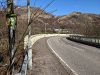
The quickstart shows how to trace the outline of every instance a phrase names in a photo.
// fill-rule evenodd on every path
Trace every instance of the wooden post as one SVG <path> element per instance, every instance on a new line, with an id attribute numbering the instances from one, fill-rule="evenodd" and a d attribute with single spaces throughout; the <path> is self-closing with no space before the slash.
<path id="1" fill-rule="evenodd" d="M 13 14 L 14 13 L 13 4 L 13 0 L 7 0 L 7 13 Z"/>
<path id="2" fill-rule="evenodd" d="M 16 18 L 17 20 L 15 13 L 14 15 L 13 1 L 14 0 L 7 0 L 7 15 L 6 16 L 8 28 L 8 32 L 9 44 L 9 48 L 8 55 L 9 53 L 10 62 L 9 67 L 10 75 L 14 75 L 14 64 L 13 66 L 15 58 L 13 58 L 14 54 L 15 50 L 14 52 L 15 38 L 15 32 L 16 22 Z"/>

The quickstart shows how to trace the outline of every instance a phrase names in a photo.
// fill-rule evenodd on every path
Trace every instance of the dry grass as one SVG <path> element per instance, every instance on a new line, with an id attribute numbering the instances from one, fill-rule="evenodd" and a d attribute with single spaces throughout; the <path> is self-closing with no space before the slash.
<path id="1" fill-rule="evenodd" d="M 8 44 L 9 46 L 8 41 L 8 27 L 7 29 L 8 26 L 6 24 L 6 17 L 4 12 L 0 12 L 0 24 L 1 22 L 0 31 L 0 52 L 3 59 L 2 60 L 0 63 L 0 75 L 7 75 L 4 73 L 9 72 L 7 70 L 10 60 L 8 59 L 10 59 L 8 55 Z M 20 39 L 21 38 L 23 33 L 24 33 L 25 27 L 24 29 L 22 24 L 21 26 L 22 23 L 18 23 L 18 25 L 16 31 L 16 44 L 15 44 L 17 48 L 17 51 L 15 55 L 16 58 L 14 66 L 15 66 L 15 70 L 18 71 L 19 71 L 20 67 L 22 62 L 24 49 L 23 50 L 24 46 L 24 41 L 21 42 L 19 46 L 19 43 L 18 43 Z M 1 60 L 1 56 L 0 58 Z M 9 73 L 7 74 L 9 75 Z"/>

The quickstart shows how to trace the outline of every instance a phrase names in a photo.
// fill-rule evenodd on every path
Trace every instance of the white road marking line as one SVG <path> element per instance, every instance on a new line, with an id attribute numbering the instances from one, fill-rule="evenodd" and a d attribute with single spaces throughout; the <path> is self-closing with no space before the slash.
<path id="1" fill-rule="evenodd" d="M 74 73 L 72 74 L 78 75 L 66 62 L 59 56 L 51 46 L 48 41 L 47 39 L 47 43 L 48 45 L 56 56 L 62 61 L 65 65 L 66 66 Z"/>
<path id="2" fill-rule="evenodd" d="M 81 49 L 77 47 L 71 46 L 74 48 L 78 50 L 79 51 L 85 52 L 84 51 L 84 49 Z"/>
<path id="3" fill-rule="evenodd" d="M 70 46 L 78 50 L 79 51 L 85 52 L 84 51 L 84 49 L 80 48 L 70 45 L 70 42 L 69 44 Z"/>
<path id="4" fill-rule="evenodd" d="M 75 49 L 79 51 L 85 52 L 83 51 L 85 50 L 77 47 L 75 47 L 73 46 L 69 44 L 65 45 L 66 46 L 70 46 Z M 60 37 L 58 40 L 61 41 Z"/>

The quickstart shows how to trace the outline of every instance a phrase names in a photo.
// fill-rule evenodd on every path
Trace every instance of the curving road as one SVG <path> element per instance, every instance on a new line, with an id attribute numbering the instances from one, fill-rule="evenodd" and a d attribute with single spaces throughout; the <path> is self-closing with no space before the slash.
<path id="1" fill-rule="evenodd" d="M 75 73 L 73 74 L 80 75 L 100 75 L 100 49 L 93 47 L 85 45 L 70 41 L 65 38 L 59 37 L 52 37 L 48 39 L 47 42 L 48 45 L 61 61 Z"/>

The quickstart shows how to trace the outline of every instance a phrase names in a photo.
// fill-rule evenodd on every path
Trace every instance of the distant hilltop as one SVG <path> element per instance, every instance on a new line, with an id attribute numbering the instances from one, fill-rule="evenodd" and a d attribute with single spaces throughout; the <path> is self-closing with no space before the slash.
<path id="1" fill-rule="evenodd" d="M 54 32 L 54 29 L 66 29 L 71 33 L 77 33 L 87 35 L 87 34 L 92 36 L 97 35 L 95 36 L 100 36 L 100 15 L 87 13 L 75 12 L 70 13 L 72 14 L 61 16 L 55 16 L 51 14 L 46 12 L 39 8 L 31 7 L 31 18 L 33 14 L 34 15 L 32 24 L 32 33 L 35 34 L 44 32 L 44 28 L 46 24 L 47 32 L 51 33 Z M 27 7 L 16 7 L 15 12 L 17 15 L 18 13 L 18 26 L 21 26 L 25 28 L 26 27 L 27 13 Z M 20 30 L 22 31 L 25 29 Z M 4 13 L 0 13 L 1 14 L 2 14 Z M 0 16 L 1 18 L 1 15 Z"/>

